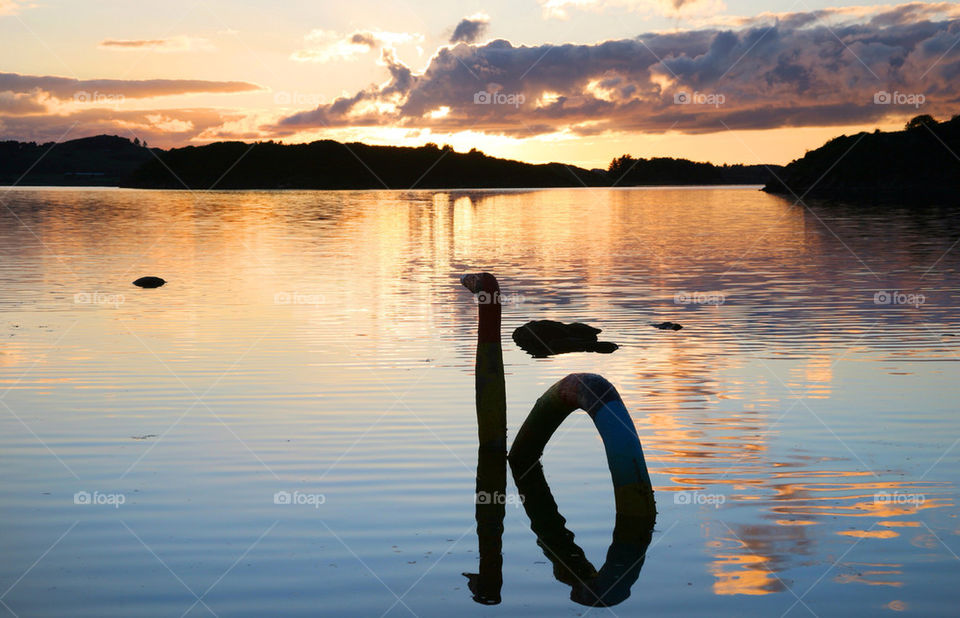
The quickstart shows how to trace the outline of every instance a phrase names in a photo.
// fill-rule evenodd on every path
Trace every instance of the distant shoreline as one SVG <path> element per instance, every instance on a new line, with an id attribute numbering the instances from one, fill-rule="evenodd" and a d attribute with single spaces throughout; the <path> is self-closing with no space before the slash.
<path id="1" fill-rule="evenodd" d="M 942 123 L 925 114 L 911 119 L 902 131 L 862 133 L 838 136 L 787 165 L 720 165 L 666 157 L 640 158 L 624 155 L 613 159 L 607 169 L 588 169 L 561 163 L 535 164 L 489 156 L 475 149 L 465 153 L 432 144 L 416 147 L 380 146 L 323 140 L 305 144 L 223 142 L 165 150 L 117 136 L 102 135 L 59 143 L 0 142 L 0 185 L 51 188 L 116 188 L 205 191 L 501 191 L 558 188 L 642 188 L 753 187 L 800 202 L 812 198 L 868 204 L 960 204 L 960 155 L 960 114 Z"/>
<path id="2" fill-rule="evenodd" d="M 464 153 L 430 143 L 419 147 L 381 146 L 323 140 L 305 144 L 223 142 L 165 150 L 117 136 L 104 135 L 58 143 L 0 142 L 0 184 L 16 183 L 37 186 L 115 186 L 120 188 L 262 190 L 389 190 L 432 189 L 437 190 L 559 188 L 629 186 L 764 185 L 779 166 L 751 165 L 720 165 L 666 157 L 636 158 L 626 155 L 613 159 L 607 169 L 588 169 L 564 163 L 536 164 L 492 157 L 474 149 Z"/>
<path id="3" fill-rule="evenodd" d="M 718 189 L 753 189 L 762 192 L 764 185 L 756 183 L 743 184 L 662 185 L 606 186 L 507 187 L 421 187 L 410 189 L 303 189 L 292 188 L 266 189 L 261 188 L 249 189 L 216 188 L 212 189 L 156 188 L 127 187 L 115 185 L 69 185 L 65 184 L 35 185 L 8 185 L 0 184 L 0 190 L 39 190 L 62 189 L 143 191 L 180 191 L 198 193 L 283 192 L 408 192 L 412 191 L 435 192 L 516 192 L 550 190 L 646 190 L 669 189 L 697 190 Z"/>

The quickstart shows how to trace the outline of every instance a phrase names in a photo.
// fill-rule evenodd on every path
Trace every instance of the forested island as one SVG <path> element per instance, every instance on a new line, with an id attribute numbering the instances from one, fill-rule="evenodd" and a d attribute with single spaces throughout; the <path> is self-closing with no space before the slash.
<path id="1" fill-rule="evenodd" d="M 839 136 L 787 165 L 763 190 L 773 193 L 782 194 L 792 199 L 827 198 L 856 202 L 918 204 L 958 204 L 960 198 L 960 114 L 947 121 L 939 122 L 929 115 L 920 115 L 910 120 L 902 131 L 863 133 Z"/>

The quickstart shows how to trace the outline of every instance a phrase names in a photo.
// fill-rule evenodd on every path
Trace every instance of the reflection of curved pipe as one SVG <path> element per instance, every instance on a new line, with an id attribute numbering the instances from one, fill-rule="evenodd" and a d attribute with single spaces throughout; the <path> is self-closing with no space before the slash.
<path id="1" fill-rule="evenodd" d="M 649 513 L 645 516 L 629 516 L 618 513 L 612 541 L 607 553 L 606 561 L 598 572 L 586 557 L 583 551 L 574 541 L 574 534 L 565 527 L 566 521 L 560 513 L 544 476 L 542 466 L 538 460 L 530 467 L 517 468 L 511 459 L 511 468 L 526 512 L 531 521 L 531 528 L 538 537 L 537 543 L 554 566 L 554 576 L 560 581 L 571 586 L 571 600 L 586 606 L 614 606 L 627 599 L 645 561 L 645 552 L 651 540 L 655 513 Z"/>
<path id="2" fill-rule="evenodd" d="M 487 605 L 499 604 L 501 600 L 502 576 L 502 536 L 504 528 L 506 479 L 506 457 L 504 452 L 479 448 L 478 455 L 475 513 L 479 546 L 479 574 L 463 573 L 468 579 L 468 586 L 476 602 Z"/>
<path id="3" fill-rule="evenodd" d="M 501 309 L 499 284 L 494 276 L 488 273 L 466 274 L 461 279 L 461 283 L 476 296 L 479 309 L 478 338 L 475 373 L 476 403 L 479 437 L 480 448 L 492 448 L 502 451 L 506 451 L 506 401 L 501 339 Z"/>
<path id="4" fill-rule="evenodd" d="M 652 518 L 656 513 L 653 491 L 639 438 L 631 418 L 615 388 L 602 376 L 586 373 L 569 375 L 553 385 L 539 398 L 519 431 L 509 454 L 511 465 L 515 472 L 520 469 L 522 478 L 524 469 L 531 469 L 538 463 L 547 442 L 565 418 L 576 409 L 582 408 L 590 415 L 602 438 L 614 487 L 617 514 L 629 517 Z"/>

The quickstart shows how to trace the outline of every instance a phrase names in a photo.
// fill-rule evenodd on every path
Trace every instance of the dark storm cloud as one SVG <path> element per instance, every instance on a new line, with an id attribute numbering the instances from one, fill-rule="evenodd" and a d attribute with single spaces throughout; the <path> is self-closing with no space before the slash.
<path id="1" fill-rule="evenodd" d="M 476 42 L 485 32 L 489 24 L 489 18 L 483 15 L 479 15 L 471 17 L 464 18 L 457 24 L 449 41 L 451 44 L 462 43 L 470 44 Z"/>

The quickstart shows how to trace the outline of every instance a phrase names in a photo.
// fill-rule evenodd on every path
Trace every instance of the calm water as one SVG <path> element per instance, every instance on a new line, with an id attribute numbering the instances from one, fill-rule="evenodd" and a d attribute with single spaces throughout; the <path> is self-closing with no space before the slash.
<path id="1" fill-rule="evenodd" d="M 0 194 L 0 445 L 0 616 L 521 615 L 661 615 L 672 612 L 733 616 L 955 613 L 960 602 L 960 525 L 958 509 L 960 334 L 957 214 L 890 210 L 859 214 L 850 208 L 812 204 L 811 211 L 750 188 L 489 192 L 165 192 L 14 189 Z M 503 289 L 509 432 L 512 438 L 542 390 L 571 371 L 599 372 L 618 386 L 639 430 L 657 493 L 659 516 L 645 563 L 627 601 L 609 609 L 578 606 L 537 543 L 524 508 L 507 500 L 501 606 L 474 604 L 462 573 L 478 569 L 473 499 L 477 459 L 473 383 L 476 306 L 456 276 L 481 269 L 497 273 Z M 582 411 L 567 419 L 543 457 L 547 479 L 576 542 L 597 568 L 604 562 L 614 522 L 613 497 L 601 441 Z M 515 347 L 508 333 L 531 318 L 589 322 L 622 347 L 612 355 L 578 354 L 535 360 Z M 141 275 L 160 275 L 170 283 L 153 291 L 129 284 Z M 649 327 L 664 319 L 685 325 L 678 333 Z M 302 504 L 275 504 L 274 493 L 289 491 Z"/>

